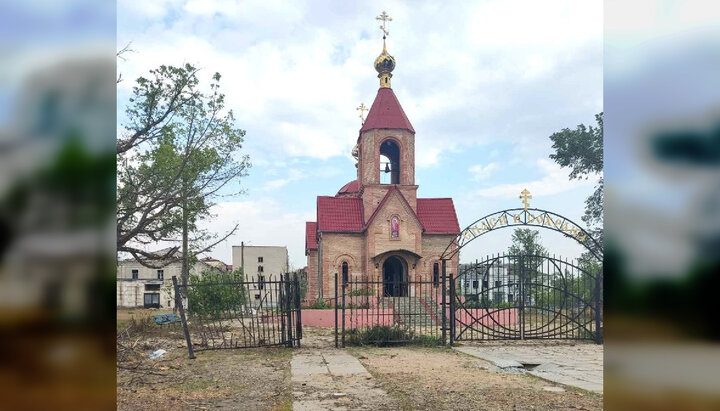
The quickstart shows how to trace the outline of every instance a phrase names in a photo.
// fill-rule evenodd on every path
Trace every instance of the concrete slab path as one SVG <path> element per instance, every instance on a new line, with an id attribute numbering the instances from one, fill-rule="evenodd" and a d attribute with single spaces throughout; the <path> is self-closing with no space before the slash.
<path id="1" fill-rule="evenodd" d="M 342 350 L 328 349 L 295 352 L 291 364 L 293 399 L 293 410 L 298 411 L 313 410 L 362 410 L 395 409 L 394 400 L 379 386 L 371 375 L 356 358 Z"/>
<path id="2" fill-rule="evenodd" d="M 575 344 L 573 345 L 517 345 L 495 346 L 468 346 L 452 347 L 457 351 L 492 362 L 501 371 L 526 373 L 561 384 L 575 387 L 590 391 L 603 393 L 603 345 L 589 344 Z"/>

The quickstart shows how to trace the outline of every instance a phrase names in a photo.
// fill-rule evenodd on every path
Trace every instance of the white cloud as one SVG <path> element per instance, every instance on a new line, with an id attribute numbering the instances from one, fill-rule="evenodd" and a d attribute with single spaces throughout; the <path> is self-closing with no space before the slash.
<path id="1" fill-rule="evenodd" d="M 592 186 L 597 183 L 597 176 L 591 176 L 586 180 L 569 180 L 567 170 L 562 168 L 555 163 L 547 159 L 537 159 L 537 167 L 541 170 L 542 175 L 541 179 L 517 183 L 501 184 L 475 191 L 475 195 L 480 197 L 509 199 L 510 198 L 516 198 L 523 189 L 528 189 L 533 196 L 550 196 L 562 193 L 576 188 Z"/>
<path id="2" fill-rule="evenodd" d="M 206 221 L 202 227 L 216 233 L 225 233 L 235 225 L 239 225 L 237 232 L 228 239 L 217 246 L 210 254 L 214 257 L 230 264 L 232 245 L 238 245 L 244 241 L 246 245 L 267 245 L 288 246 L 291 264 L 300 269 L 307 263 L 304 255 L 305 221 L 314 220 L 313 213 L 296 213 L 284 211 L 279 202 L 266 198 L 262 199 L 234 202 L 221 202 L 214 206 L 211 211 L 216 216 Z"/>
<path id="3" fill-rule="evenodd" d="M 201 75 L 209 76 L 216 71 L 222 72 L 228 107 L 235 110 L 238 125 L 248 130 L 247 148 L 254 151 L 254 160 L 303 156 L 325 159 L 346 154 L 353 147 L 360 124 L 354 109 L 361 100 L 370 106 L 377 90 L 377 78 L 371 63 L 380 51 L 380 37 L 374 20 L 377 10 L 386 9 L 394 18 L 387 47 L 399 62 L 393 79 L 395 91 L 418 134 L 417 163 L 419 167 L 437 165 L 445 151 L 497 141 L 514 142 L 531 132 L 542 132 L 576 123 L 580 112 L 586 118 L 601 110 L 602 82 L 602 2 L 561 1 L 523 4 L 523 13 L 517 14 L 517 5 L 496 1 L 445 6 L 431 1 L 413 3 L 413 8 L 402 2 L 364 4 L 337 3 L 327 7 L 308 3 L 274 0 L 252 1 L 166 1 L 159 5 L 122 1 L 118 8 L 118 46 L 132 40 L 136 52 L 118 68 L 130 80 L 161 64 L 195 63 L 204 69 Z M 128 80 L 118 86 L 127 92 L 134 82 Z M 533 117 L 518 118 L 518 113 L 530 113 Z M 553 107 L 550 116 L 545 107 Z"/>
<path id="4" fill-rule="evenodd" d="M 498 167 L 497 163 L 492 162 L 485 165 L 479 164 L 471 166 L 467 171 L 472 174 L 472 179 L 476 181 L 483 180 L 489 178 L 496 171 Z"/>

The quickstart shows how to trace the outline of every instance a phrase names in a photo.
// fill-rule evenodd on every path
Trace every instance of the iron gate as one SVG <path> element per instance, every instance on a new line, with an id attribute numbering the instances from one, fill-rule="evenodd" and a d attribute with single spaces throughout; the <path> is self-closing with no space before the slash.
<path id="1" fill-rule="evenodd" d="M 180 314 L 190 358 L 194 358 L 194 351 L 217 349 L 280 346 L 292 347 L 299 346 L 302 335 L 299 280 L 296 273 L 292 278 L 288 274 L 277 276 L 259 277 L 257 281 L 246 281 L 241 276 L 232 278 L 224 274 L 216 276 L 207 275 L 191 279 L 187 285 L 178 284 L 176 276 L 172 276 L 176 309 Z"/>
<path id="2" fill-rule="evenodd" d="M 549 339 L 586 339 L 601 343 L 602 329 L 601 267 L 589 261 L 578 263 L 547 255 L 506 255 L 489 256 L 485 260 L 461 266 L 458 276 L 448 276 L 450 291 L 450 344 L 455 341 Z"/>

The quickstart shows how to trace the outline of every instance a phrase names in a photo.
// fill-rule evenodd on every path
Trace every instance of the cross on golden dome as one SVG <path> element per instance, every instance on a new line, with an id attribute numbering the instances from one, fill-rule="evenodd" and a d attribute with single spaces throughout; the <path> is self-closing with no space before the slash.
<path id="1" fill-rule="evenodd" d="M 391 84 L 390 80 L 392 76 L 391 72 L 395 69 L 395 59 L 387 53 L 386 46 L 386 38 L 389 33 L 387 29 L 387 22 L 392 21 L 392 19 L 384 10 L 380 15 L 376 17 L 376 20 L 381 21 L 382 25 L 379 26 L 383 33 L 383 49 L 381 55 L 376 58 L 374 65 L 380 79 L 380 88 L 390 88 Z"/>
<path id="2" fill-rule="evenodd" d="M 382 21 L 382 25 L 380 26 L 379 26 L 382 31 L 384 34 L 383 38 L 390 34 L 388 30 L 387 32 L 386 23 L 393 20 L 392 19 L 384 10 L 380 15 L 376 17 L 376 20 Z"/>

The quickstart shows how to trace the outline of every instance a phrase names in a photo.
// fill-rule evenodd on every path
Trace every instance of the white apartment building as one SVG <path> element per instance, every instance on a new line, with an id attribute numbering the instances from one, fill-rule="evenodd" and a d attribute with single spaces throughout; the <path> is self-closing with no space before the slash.
<path id="1" fill-rule="evenodd" d="M 140 307 L 151 308 L 172 308 L 174 304 L 174 292 L 172 282 L 172 276 L 181 277 L 182 261 L 173 262 L 161 268 L 147 268 L 133 258 L 119 261 L 117 269 L 117 307 L 128 308 Z M 215 270 L 226 271 L 218 267 L 201 260 L 190 267 L 190 275 L 197 275 L 209 270 Z M 159 255 L 163 255 L 167 250 L 162 250 L 155 252 Z"/>
<path id="2" fill-rule="evenodd" d="M 242 244 L 241 246 L 232 246 L 232 264 L 233 268 L 242 268 L 246 281 L 251 282 L 250 290 L 250 302 L 254 301 L 259 302 L 264 298 L 268 289 L 266 282 L 271 280 L 279 280 L 281 275 L 288 273 L 288 251 L 286 246 L 250 246 Z"/>

